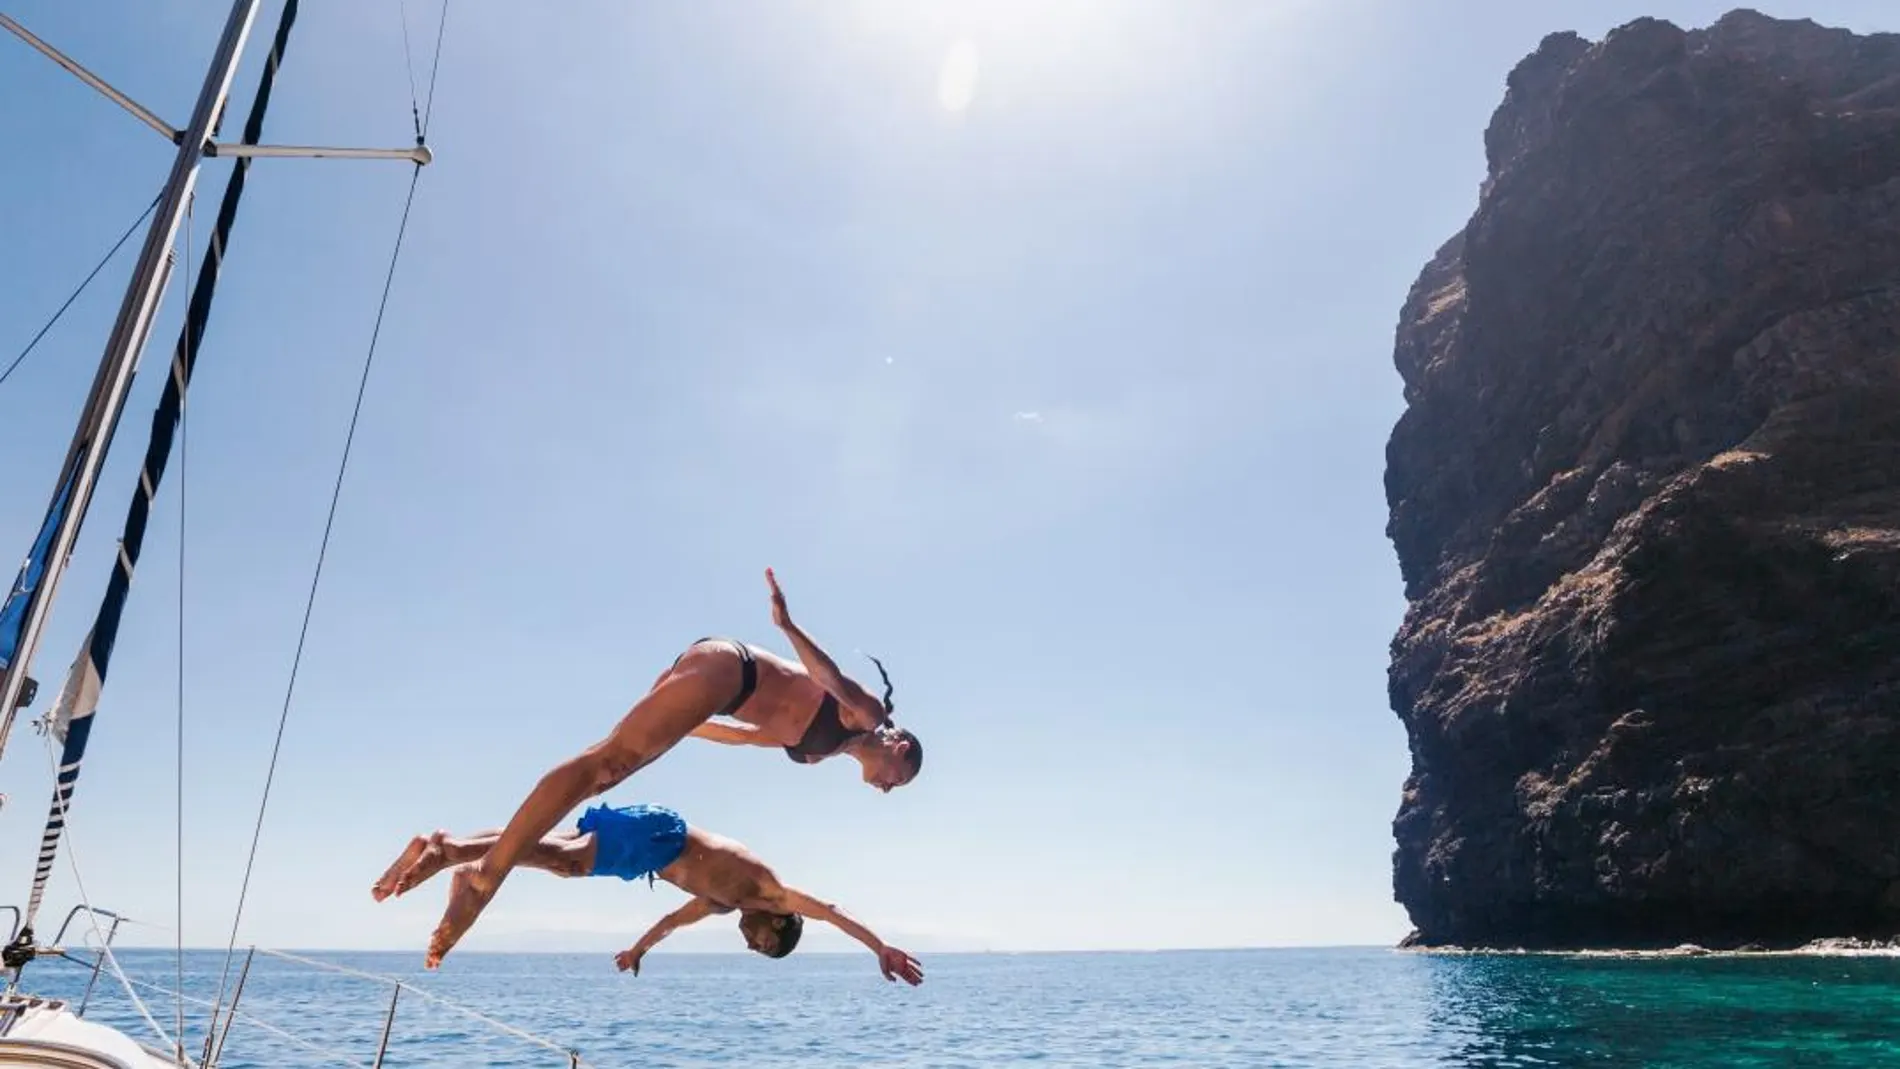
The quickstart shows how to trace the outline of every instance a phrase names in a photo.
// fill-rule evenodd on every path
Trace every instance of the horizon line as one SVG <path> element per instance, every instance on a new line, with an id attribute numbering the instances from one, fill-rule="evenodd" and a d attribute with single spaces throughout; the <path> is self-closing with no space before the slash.
<path id="1" fill-rule="evenodd" d="M 1158 954 L 1287 952 L 1333 950 L 1399 950 L 1397 943 L 1342 943 L 1338 944 L 1301 944 L 1124 948 L 1038 949 L 974 949 L 926 951 L 932 955 L 991 956 L 1154 955 Z M 423 954 L 423 949 L 394 948 L 308 947 L 259 947 L 257 951 L 296 954 Z M 464 949 L 456 956 L 578 956 L 598 954 L 604 951 L 511 949 Z M 116 944 L 111 949 L 116 953 L 132 951 L 236 954 L 235 950 L 213 946 L 184 946 L 160 944 Z M 751 951 L 705 950 L 657 947 L 648 953 L 679 956 L 750 957 Z M 858 956 L 863 950 L 813 949 L 799 956 Z M 85 951 L 97 952 L 97 947 L 85 947 Z"/>

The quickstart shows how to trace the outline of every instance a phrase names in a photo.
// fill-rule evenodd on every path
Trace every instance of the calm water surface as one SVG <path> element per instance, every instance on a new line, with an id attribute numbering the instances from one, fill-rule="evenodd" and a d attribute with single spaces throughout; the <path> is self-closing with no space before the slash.
<path id="1" fill-rule="evenodd" d="M 929 980 L 919 990 L 886 984 L 867 956 L 812 955 L 775 962 L 743 956 L 655 955 L 640 978 L 615 973 L 609 955 L 456 955 L 437 976 L 420 972 L 416 954 L 321 954 L 324 960 L 391 976 L 582 1053 L 584 1066 L 744 1066 L 1089 1067 L 1274 1067 L 1605 1066 L 1900 1066 L 1900 959 L 1797 957 L 1633 959 L 1421 955 L 1374 949 L 1129 954 L 924 956 Z M 259 957 L 246 984 L 240 1009 L 282 1028 L 290 1039 L 241 1019 L 230 1036 L 226 1068 L 370 1064 L 391 990 L 374 982 Z M 563 1054 L 505 1034 L 405 992 L 385 1066 L 565 1066 Z M 102 976 L 87 1014 L 149 1037 L 149 1031 L 116 981 Z M 119 958 L 131 977 L 173 988 L 176 965 L 171 952 L 122 951 Z M 86 986 L 84 969 L 43 961 L 27 974 L 39 991 L 76 997 Z M 187 952 L 185 990 L 208 999 L 216 990 L 222 953 Z M 172 996 L 144 989 L 148 1010 L 170 1031 L 177 1014 Z M 188 1006 L 187 1032 L 201 1044 L 206 1010 Z"/>

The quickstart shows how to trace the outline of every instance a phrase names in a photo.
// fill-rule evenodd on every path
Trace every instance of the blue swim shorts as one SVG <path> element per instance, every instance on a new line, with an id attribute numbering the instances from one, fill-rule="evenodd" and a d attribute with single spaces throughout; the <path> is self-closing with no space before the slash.
<path id="1" fill-rule="evenodd" d="M 578 831 L 594 835 L 596 852 L 591 876 L 616 876 L 624 880 L 648 879 L 678 858 L 685 848 L 687 826 L 678 813 L 664 807 L 641 804 L 623 807 L 595 806 L 586 810 L 577 822 Z"/>

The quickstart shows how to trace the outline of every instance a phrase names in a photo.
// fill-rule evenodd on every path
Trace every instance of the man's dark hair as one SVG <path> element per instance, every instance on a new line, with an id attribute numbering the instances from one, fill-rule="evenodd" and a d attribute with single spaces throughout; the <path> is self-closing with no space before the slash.
<path id="1" fill-rule="evenodd" d="M 777 935 L 775 951 L 767 956 L 777 959 L 783 958 L 791 954 L 798 944 L 802 935 L 803 917 L 797 914 L 774 915 L 773 927 Z"/>
<path id="2" fill-rule="evenodd" d="M 923 751 L 921 742 L 909 729 L 899 729 L 896 737 L 910 744 L 905 756 L 910 773 L 913 778 L 920 773 L 923 760 Z"/>

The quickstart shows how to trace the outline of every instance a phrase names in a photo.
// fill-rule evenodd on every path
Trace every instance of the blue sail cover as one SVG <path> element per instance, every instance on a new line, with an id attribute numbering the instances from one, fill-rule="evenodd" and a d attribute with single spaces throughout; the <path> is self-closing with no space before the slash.
<path id="1" fill-rule="evenodd" d="M 4 605 L 0 610 L 0 671 L 10 664 L 17 653 L 24 626 L 27 604 L 44 577 L 55 533 L 69 505 L 72 487 L 80 468 L 75 465 L 48 511 L 42 527 Z"/>

